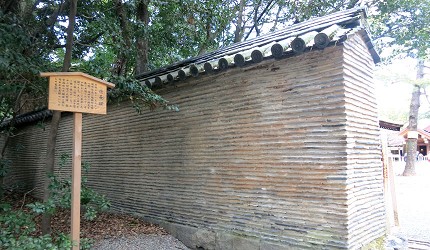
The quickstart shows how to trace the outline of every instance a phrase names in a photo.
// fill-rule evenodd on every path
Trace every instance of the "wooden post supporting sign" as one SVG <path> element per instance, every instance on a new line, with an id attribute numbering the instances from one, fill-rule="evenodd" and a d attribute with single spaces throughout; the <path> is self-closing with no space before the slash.
<path id="1" fill-rule="evenodd" d="M 48 109 L 53 110 L 73 112 L 73 143 L 72 166 L 72 176 L 71 221 L 71 238 L 73 242 L 73 249 L 79 249 L 80 229 L 80 204 L 81 182 L 82 128 L 82 117 L 83 113 L 101 114 L 106 114 L 107 92 L 107 87 L 114 88 L 114 84 L 102 80 L 80 72 L 47 72 L 40 75 L 43 77 L 49 77 L 49 92 Z"/>
<path id="2" fill-rule="evenodd" d="M 384 192 L 386 207 L 387 214 L 386 215 L 387 224 L 388 228 L 387 233 L 390 234 L 393 227 L 399 227 L 399 221 L 396 196 L 394 178 L 394 173 L 392 159 L 387 155 L 389 154 L 388 147 L 388 140 L 386 134 L 382 134 L 381 137 L 382 146 L 383 166 L 384 188 Z"/>
<path id="3" fill-rule="evenodd" d="M 82 113 L 77 112 L 73 114 L 73 144 L 72 167 L 72 173 L 71 208 L 71 235 L 72 241 L 77 241 L 78 248 L 79 250 L 80 228 L 80 202 L 81 180 L 81 160 L 82 138 Z"/>

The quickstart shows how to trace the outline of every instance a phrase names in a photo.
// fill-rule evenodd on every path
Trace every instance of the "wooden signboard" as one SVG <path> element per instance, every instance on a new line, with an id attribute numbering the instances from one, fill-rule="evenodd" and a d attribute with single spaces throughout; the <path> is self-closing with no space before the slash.
<path id="1" fill-rule="evenodd" d="M 50 72 L 46 73 L 41 73 L 41 77 L 49 77 L 49 92 L 48 109 L 54 110 L 85 113 L 102 114 L 106 114 L 106 109 L 107 87 L 114 88 L 113 84 L 94 77 L 80 72 Z"/>
<path id="2" fill-rule="evenodd" d="M 80 204 L 81 182 L 81 160 L 82 138 L 82 113 L 106 114 L 107 87 L 112 88 L 116 85 L 80 72 L 48 72 L 40 74 L 43 77 L 49 77 L 49 91 L 48 108 L 53 110 L 74 112 L 73 143 L 72 168 L 71 226 L 71 238 L 73 242 L 73 249 L 79 250 L 80 230 Z"/>

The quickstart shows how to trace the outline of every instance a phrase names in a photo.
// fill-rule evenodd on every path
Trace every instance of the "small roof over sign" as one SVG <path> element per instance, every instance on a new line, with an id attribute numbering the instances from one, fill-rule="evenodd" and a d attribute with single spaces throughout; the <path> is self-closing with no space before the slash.
<path id="1" fill-rule="evenodd" d="M 105 81 L 90 75 L 80 72 L 41 72 L 40 75 L 41 77 L 60 76 L 81 76 L 92 80 L 103 84 L 107 86 L 109 88 L 114 88 L 115 86 L 115 84 Z"/>

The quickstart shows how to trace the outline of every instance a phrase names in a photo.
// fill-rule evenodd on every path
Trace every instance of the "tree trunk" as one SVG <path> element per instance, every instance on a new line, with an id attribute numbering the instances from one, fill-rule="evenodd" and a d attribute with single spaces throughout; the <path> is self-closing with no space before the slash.
<path id="1" fill-rule="evenodd" d="M 121 30 L 123 40 L 125 44 L 125 48 L 119 52 L 116 64 L 115 65 L 113 71 L 113 73 L 119 76 L 124 75 L 126 72 L 127 59 L 127 55 L 125 51 L 129 50 L 131 47 L 131 43 L 130 34 L 127 15 L 126 9 L 124 7 L 124 3 L 120 0 L 116 0 L 115 2 L 116 6 L 115 10 L 117 15 L 119 19 Z"/>
<path id="2" fill-rule="evenodd" d="M 9 134 L 6 134 L 2 148 L 0 156 L 0 161 L 4 160 L 4 156 L 9 140 L 10 137 Z M 3 188 L 4 182 L 4 176 L 2 175 L 0 175 L 0 201 L 2 201 L 4 197 L 4 186 Z"/>
<path id="3" fill-rule="evenodd" d="M 20 111 L 22 107 L 21 106 L 21 99 L 25 91 L 26 85 L 25 83 L 24 85 L 20 91 L 15 99 L 15 103 L 13 111 L 13 115 L 8 126 L 9 126 L 9 130 L 13 129 L 15 125 L 16 119 L 16 117 Z M 8 131 L 5 136 L 4 142 L 2 146 L 2 148 L 0 152 L 0 161 L 3 161 L 6 151 L 6 149 L 10 141 L 10 135 L 11 131 Z M 0 174 L 0 200 L 2 200 L 4 196 L 4 187 L 3 189 L 4 181 L 4 176 Z M 0 123 L 3 122 L 3 118 Z"/>
<path id="4" fill-rule="evenodd" d="M 412 97 L 410 107 L 409 122 L 408 129 L 413 132 L 417 131 L 418 119 L 418 114 L 420 105 L 420 101 L 421 87 L 418 85 L 414 85 L 414 89 L 412 93 Z M 405 168 L 402 176 L 411 176 L 416 174 L 415 169 L 415 165 L 417 149 L 417 138 L 408 138 L 406 144 L 407 158 Z M 423 79 L 423 72 L 424 64 L 423 60 L 419 60 L 417 68 L 417 79 Z"/>
<path id="5" fill-rule="evenodd" d="M 211 32 L 211 25 L 210 21 L 211 19 L 209 16 L 206 21 L 206 25 L 205 29 L 206 31 L 206 39 L 200 46 L 199 50 L 198 55 L 202 55 L 207 52 L 206 51 L 212 37 Z"/>
<path id="6" fill-rule="evenodd" d="M 236 28 L 234 35 L 235 35 L 234 39 L 234 43 L 240 42 L 242 40 L 243 36 L 243 29 L 242 25 L 243 21 L 243 15 L 245 3 L 245 0 L 240 0 L 238 13 L 238 17 L 237 21 Z"/>
<path id="7" fill-rule="evenodd" d="M 259 5 L 257 5 L 254 9 L 254 13 L 253 20 L 254 24 L 253 28 L 255 28 L 257 38 L 259 35 L 260 37 L 260 31 L 258 27 L 259 18 L 258 17 L 258 10 L 260 6 L 262 3 L 262 1 L 259 1 Z M 251 29 L 250 33 L 252 31 L 252 27 Z"/>
<path id="8" fill-rule="evenodd" d="M 144 36 L 138 36 L 136 42 L 137 49 L 136 66 L 135 75 L 142 74 L 148 70 L 148 53 L 149 49 L 148 42 L 147 30 L 149 22 L 149 14 L 148 7 L 150 0 L 140 0 L 137 4 L 137 12 L 136 14 L 137 20 L 144 24 Z"/>
<path id="9" fill-rule="evenodd" d="M 50 126 L 47 142 L 47 148 L 46 163 L 43 201 L 45 202 L 49 199 L 51 194 L 49 189 L 50 181 L 49 176 L 53 175 L 55 164 L 55 158 L 56 140 L 59 126 L 61 118 L 61 111 L 54 111 Z M 77 10 L 77 0 L 71 0 L 70 3 L 69 21 L 69 25 L 67 30 L 66 51 L 64 58 L 62 71 L 65 72 L 69 71 L 71 63 L 73 43 L 73 35 L 75 23 L 75 19 Z M 42 218 L 42 234 L 51 234 L 51 215 L 45 212 Z"/>
<path id="10" fill-rule="evenodd" d="M 43 202 L 46 203 L 49 199 L 51 197 L 51 193 L 49 188 L 50 182 L 50 177 L 54 172 L 55 160 L 55 156 L 56 138 L 58 133 L 58 129 L 61 118 L 61 111 L 53 111 L 53 116 L 51 121 L 50 128 L 47 141 L 47 152 L 46 159 L 45 178 L 44 185 Z M 42 217 L 41 227 L 42 229 L 42 234 L 51 234 L 51 214 L 45 212 Z"/>

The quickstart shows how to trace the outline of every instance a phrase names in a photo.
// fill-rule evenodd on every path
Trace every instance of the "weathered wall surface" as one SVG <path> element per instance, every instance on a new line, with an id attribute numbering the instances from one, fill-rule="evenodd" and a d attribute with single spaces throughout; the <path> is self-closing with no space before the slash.
<path id="1" fill-rule="evenodd" d="M 147 112 L 139 116 L 129 104 L 111 105 L 106 116 L 84 115 L 83 144 L 83 159 L 92 165 L 88 178 L 91 185 L 110 198 L 114 211 L 130 213 L 161 224 L 190 247 L 209 249 L 338 249 L 355 248 L 381 235 L 385 227 L 379 223 L 384 215 L 363 208 L 369 199 L 371 205 L 382 208 L 382 180 L 377 170 L 379 157 L 375 144 L 377 136 L 374 132 L 377 128 L 373 96 L 366 89 L 369 78 L 360 81 L 359 86 L 355 88 L 355 76 L 348 73 L 351 67 L 347 57 L 343 63 L 343 52 L 350 48 L 337 46 L 278 61 L 269 61 L 243 69 L 233 69 L 220 74 L 192 79 L 164 89 L 159 93 L 172 102 L 179 105 L 180 112 L 165 111 Z M 8 180 L 37 185 L 43 176 L 43 163 L 47 131 L 34 127 L 24 127 L 21 135 L 15 138 L 12 148 L 23 146 L 24 150 L 18 153 L 10 151 L 15 166 Z M 65 116 L 61 123 L 58 154 L 71 152 L 71 116 Z M 368 236 L 359 231 L 366 228 L 368 219 L 374 227 Z M 368 54 L 357 58 L 368 63 Z M 358 113 L 364 114 L 359 122 L 356 118 Z M 359 106 L 360 112 L 355 111 L 351 105 Z M 363 191 L 367 183 L 371 184 L 368 191 Z M 360 94 L 353 93 L 358 87 Z"/>
<path id="2" fill-rule="evenodd" d="M 367 242 L 371 239 L 379 236 L 384 233 L 385 225 L 386 221 L 384 220 L 385 208 L 383 201 L 382 173 L 381 162 L 380 133 L 378 123 L 376 99 L 374 95 L 373 70 L 374 64 L 360 35 L 356 34 L 346 41 L 344 45 L 345 95 L 345 101 L 347 125 L 346 127 L 347 135 L 347 159 L 348 163 L 347 178 L 348 208 L 349 222 L 348 224 L 350 248 L 356 248 Z"/>

